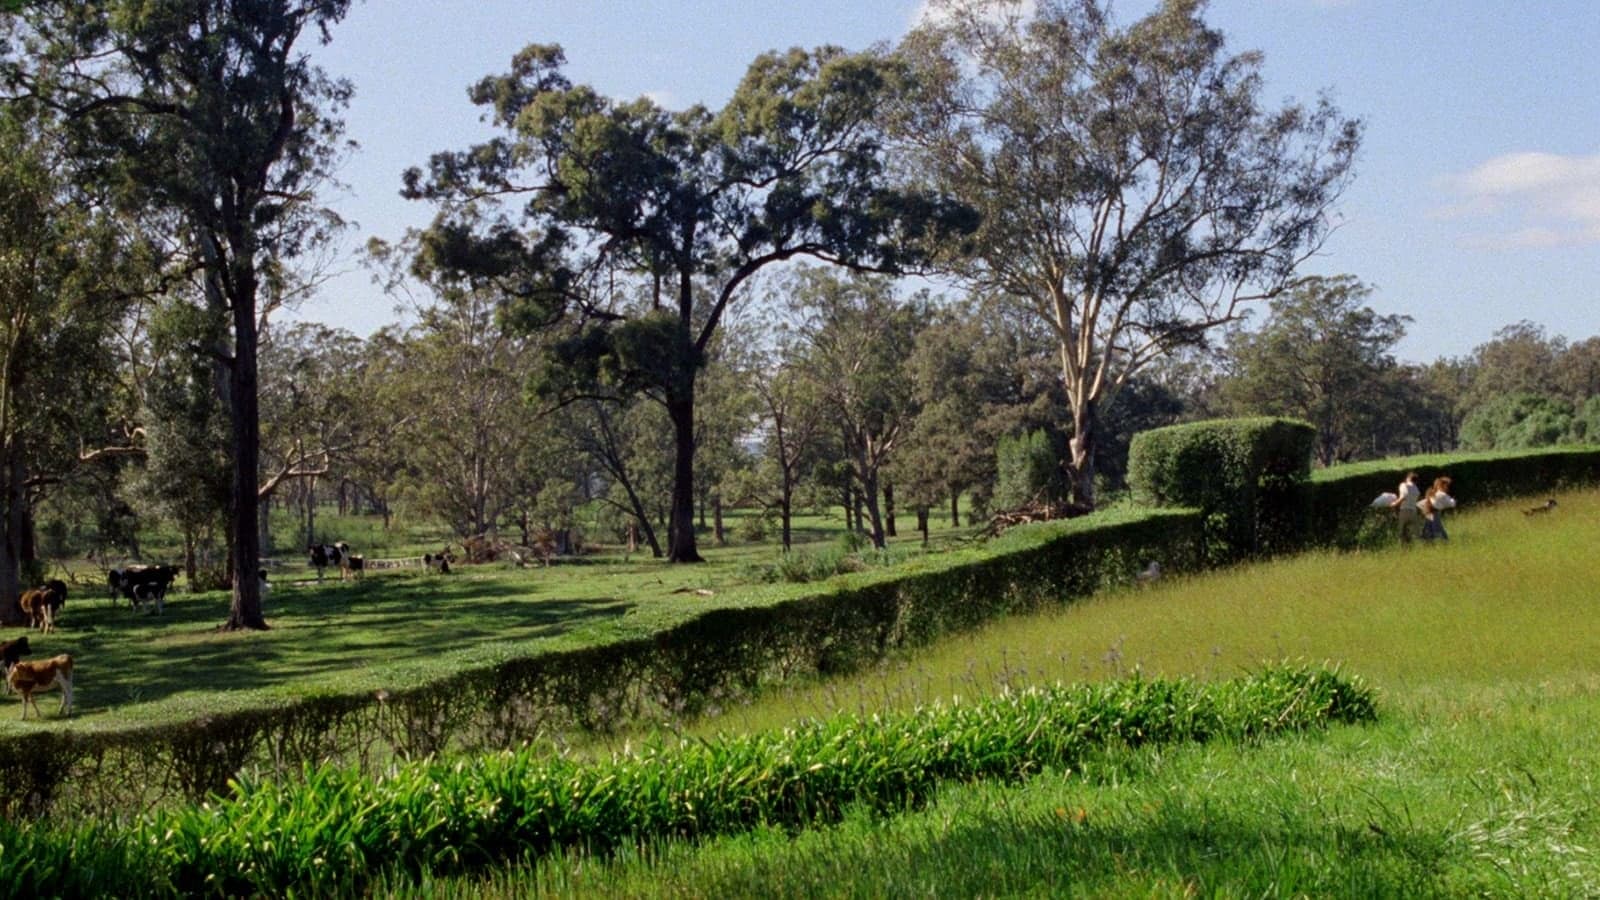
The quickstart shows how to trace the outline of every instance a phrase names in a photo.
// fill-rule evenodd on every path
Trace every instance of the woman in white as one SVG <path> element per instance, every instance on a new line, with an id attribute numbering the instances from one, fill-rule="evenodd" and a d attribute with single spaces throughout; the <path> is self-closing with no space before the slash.
<path id="1" fill-rule="evenodd" d="M 1456 507 L 1456 502 L 1449 492 L 1452 482 L 1449 476 L 1441 476 L 1434 481 L 1419 505 L 1423 520 L 1421 537 L 1425 540 L 1449 540 L 1443 524 L 1444 511 Z"/>

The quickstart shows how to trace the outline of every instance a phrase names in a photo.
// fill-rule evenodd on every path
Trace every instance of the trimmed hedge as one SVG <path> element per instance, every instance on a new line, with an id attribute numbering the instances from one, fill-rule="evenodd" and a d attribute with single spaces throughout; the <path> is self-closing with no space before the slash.
<path id="1" fill-rule="evenodd" d="M 1394 490 L 1407 472 L 1416 471 L 1424 487 L 1443 474 L 1452 477 L 1452 495 L 1465 506 L 1513 497 L 1544 495 L 1566 489 L 1600 484 L 1600 447 L 1569 447 L 1526 451 L 1437 454 L 1336 466 L 1316 472 L 1302 488 L 1308 530 L 1304 545 L 1349 549 L 1392 541 L 1395 536 L 1393 517 L 1371 509 L 1369 505 L 1378 494 Z"/>
<path id="2" fill-rule="evenodd" d="M 1188 507 L 1200 510 L 1206 518 L 1206 559 L 1218 563 L 1295 548 L 1304 529 L 1297 489 L 1308 477 L 1316 433 L 1312 425 L 1292 419 L 1264 417 L 1205 421 L 1156 429 L 1135 435 L 1129 453 L 1129 479 L 1136 500 L 1150 505 Z"/>
<path id="3" fill-rule="evenodd" d="M 377 778 L 349 769 L 318 768 L 292 783 L 241 782 L 225 800 L 148 817 L 127 830 L 0 824 L 0 880 L 20 895 L 340 895 L 358 892 L 383 872 L 450 872 L 575 847 L 596 851 L 654 840 L 732 834 L 763 826 L 800 827 L 838 820 L 851 804 L 887 813 L 922 805 L 943 782 L 985 779 L 1016 780 L 1050 768 L 1074 767 L 1104 748 L 1216 739 L 1248 739 L 1376 717 L 1371 691 L 1328 670 L 1277 667 L 1227 683 L 1140 679 L 1028 690 L 970 704 L 943 705 L 867 718 L 848 714 L 786 730 L 659 745 L 599 762 L 540 757 L 528 749 L 448 763 L 433 761 L 401 766 Z"/>
<path id="4" fill-rule="evenodd" d="M 979 548 L 926 557 L 900 566 L 832 579 L 812 594 L 768 604 L 715 608 L 652 637 L 487 663 L 432 684 L 370 695 L 331 695 L 247 708 L 186 724 L 92 733 L 57 729 L 0 740 L 0 812 L 7 817 L 45 813 L 112 817 L 222 792 L 239 771 L 249 769 L 295 778 L 304 767 L 337 760 L 375 773 L 395 755 L 413 759 L 449 750 L 490 751 L 573 730 L 606 732 L 628 724 L 680 719 L 747 694 L 763 683 L 804 675 L 852 671 L 893 652 L 1007 614 L 1071 600 L 1123 582 L 1154 558 L 1172 572 L 1195 568 L 1201 521 L 1193 511 L 1128 511 L 1124 509 L 1013 531 Z"/>

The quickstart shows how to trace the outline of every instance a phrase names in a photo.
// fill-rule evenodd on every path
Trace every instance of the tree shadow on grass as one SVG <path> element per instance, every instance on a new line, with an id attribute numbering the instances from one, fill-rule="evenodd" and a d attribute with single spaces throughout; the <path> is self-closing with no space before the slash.
<path id="1" fill-rule="evenodd" d="M 635 604 L 615 598 L 528 599 L 525 585 L 474 583 L 470 596 L 447 597 L 427 592 L 391 592 L 358 586 L 340 593 L 269 594 L 265 609 L 271 630 L 264 632 L 219 632 L 230 603 L 225 595 L 205 595 L 168 604 L 162 616 L 132 614 L 127 608 L 87 610 L 75 626 L 52 637 L 35 655 L 71 652 L 77 660 L 75 717 L 102 715 L 129 704 L 158 702 L 186 693 L 197 695 L 196 707 L 204 705 L 202 694 L 272 688 L 306 681 L 309 690 L 327 690 L 341 675 L 399 665 L 425 665 L 431 657 L 490 642 L 521 641 L 552 637 L 595 622 L 623 617 Z"/>
<path id="2" fill-rule="evenodd" d="M 837 841 L 779 852 L 786 862 L 776 863 L 790 878 L 781 896 L 830 895 L 860 872 L 888 873 L 907 895 L 926 893 L 953 896 L 1067 895 L 1234 896 L 1339 896 L 1418 897 L 1448 894 L 1438 874 L 1449 858 L 1448 836 L 1399 826 L 1322 821 L 1309 807 L 1291 824 L 1270 813 L 1258 818 L 1216 811 L 1188 816 L 1193 810 L 1148 810 L 1138 817 L 1097 824 L 1092 813 L 1062 808 L 1045 815 L 960 815 L 935 834 L 850 844 L 842 853 Z M 775 862 L 768 860 L 711 874 L 711 881 L 695 883 L 709 895 L 738 895 L 757 890 Z"/>

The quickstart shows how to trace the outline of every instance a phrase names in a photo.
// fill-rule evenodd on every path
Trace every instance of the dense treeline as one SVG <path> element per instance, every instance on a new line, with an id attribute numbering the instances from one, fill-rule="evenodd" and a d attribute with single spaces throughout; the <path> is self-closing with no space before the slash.
<path id="1" fill-rule="evenodd" d="M 1392 355 L 1409 320 L 1373 311 L 1358 277 L 1302 278 L 1298 265 L 1321 246 L 1362 137 L 1361 124 L 1326 103 L 1265 105 L 1258 54 L 1230 52 L 1196 0 L 1169 0 L 1141 21 L 1119 25 L 1098 0 L 1043 1 L 1029 18 L 996 1 L 941 3 L 898 47 L 856 54 L 829 47 L 763 54 L 720 111 L 611 99 L 566 78 L 561 48 L 533 44 L 469 91 L 501 133 L 487 144 L 437 153 L 404 175 L 403 192 L 437 211 L 431 226 L 370 251 L 415 314 L 366 338 L 320 325 L 284 325 L 279 314 L 313 292 L 344 221 L 320 199 L 344 151 L 340 113 L 353 88 L 307 61 L 305 39 L 332 39 L 349 1 L 166 4 L 34 2 L 0 17 L 0 180 L 8 197 L 0 239 L 0 620 L 16 621 L 16 597 L 52 557 L 144 558 L 157 525 L 193 585 L 233 586 L 232 627 L 263 628 L 254 570 L 260 556 L 284 552 L 265 527 L 272 509 L 294 510 L 307 541 L 335 538 L 318 523 L 325 508 L 443 523 L 455 536 L 570 549 L 583 540 L 637 542 L 674 561 L 698 560 L 697 541 L 771 537 L 789 546 L 796 509 L 841 506 L 850 526 L 875 544 L 941 516 L 957 523 L 1023 503 L 1094 505 L 1123 489 L 1130 435 L 1158 425 L 1220 415 L 1288 414 L 1315 424 L 1322 464 L 1399 453 L 1592 441 L 1600 429 L 1600 337 L 1572 343 L 1525 322 L 1511 325 L 1464 358 L 1406 365 Z M 762 512 L 728 535 L 720 513 L 733 505 Z"/>

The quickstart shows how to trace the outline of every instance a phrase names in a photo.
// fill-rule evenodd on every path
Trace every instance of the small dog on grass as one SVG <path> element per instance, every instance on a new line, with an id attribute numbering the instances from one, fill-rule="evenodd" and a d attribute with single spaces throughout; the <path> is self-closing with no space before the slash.
<path id="1" fill-rule="evenodd" d="M 1552 511 L 1558 505 L 1556 499 L 1552 498 L 1542 504 L 1522 510 L 1525 516 L 1548 513 Z"/>

